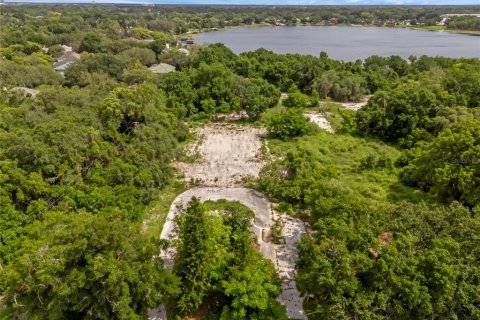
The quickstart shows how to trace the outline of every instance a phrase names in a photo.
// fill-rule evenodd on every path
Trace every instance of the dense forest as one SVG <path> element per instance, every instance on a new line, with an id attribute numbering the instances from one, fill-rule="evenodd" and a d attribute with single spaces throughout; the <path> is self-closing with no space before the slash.
<path id="1" fill-rule="evenodd" d="M 210 120 L 217 113 L 243 112 L 248 115 L 247 124 L 264 125 L 270 134 L 266 137 L 272 157 L 252 186 L 268 195 L 284 211 L 308 221 L 314 231 L 299 244 L 300 257 L 297 263 L 297 283 L 310 319 L 475 319 L 480 317 L 480 83 L 480 60 L 427 57 L 372 56 L 363 61 L 345 62 L 330 59 L 324 51 L 315 56 L 277 54 L 261 49 L 236 55 L 223 45 L 177 47 L 176 37 L 190 30 L 261 23 L 267 19 L 339 18 L 344 23 L 364 23 L 364 19 L 397 19 L 436 20 L 439 14 L 457 12 L 458 8 L 323 8 L 311 9 L 265 8 L 110 6 L 7 6 L 2 7 L 0 33 L 0 319 L 145 319 L 148 310 L 164 302 L 178 317 L 196 312 L 208 319 L 285 319 L 285 310 L 275 299 L 279 293 L 279 280 L 271 263 L 257 252 L 248 228 L 253 213 L 238 203 L 202 203 L 193 199 L 180 220 L 177 260 L 172 270 L 163 269 L 163 260 L 156 258 L 160 247 L 167 245 L 153 232 L 142 232 L 142 222 L 161 195 L 178 183 L 171 162 L 182 156 L 181 146 L 190 139 L 189 126 Z M 313 109 L 323 111 L 336 130 L 334 135 L 312 126 L 302 112 Z M 60 73 L 53 66 L 66 52 L 65 44 L 80 56 Z M 358 101 L 371 94 L 368 104 L 357 112 L 340 107 L 336 102 Z M 165 62 L 177 68 L 175 72 L 155 74 L 149 67 Z M 471 29 L 469 19 L 452 19 L 456 29 Z M 222 216 L 207 214 L 213 210 L 224 212 Z"/>

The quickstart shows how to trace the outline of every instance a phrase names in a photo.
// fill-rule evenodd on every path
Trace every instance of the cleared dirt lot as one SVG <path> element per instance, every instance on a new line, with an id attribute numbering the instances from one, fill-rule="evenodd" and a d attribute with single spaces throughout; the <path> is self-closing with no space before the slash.
<path id="1" fill-rule="evenodd" d="M 360 102 L 339 102 L 338 104 L 342 105 L 344 108 L 356 111 L 360 109 L 365 106 L 368 102 L 368 100 L 373 96 L 371 95 L 366 95 L 368 96 L 364 96 Z"/>
<path id="2" fill-rule="evenodd" d="M 249 177 L 257 178 L 261 169 L 265 164 L 261 157 L 261 142 L 260 137 L 266 133 L 265 129 L 231 124 L 213 124 L 196 129 L 196 134 L 197 138 L 195 142 L 188 146 L 187 154 L 192 158 L 197 160 L 193 163 L 182 162 L 177 164 L 184 173 L 186 182 L 195 182 L 200 185 L 205 186 L 221 186 L 226 187 L 241 186 L 244 178 Z"/>
<path id="3" fill-rule="evenodd" d="M 255 235 L 261 252 L 265 257 L 275 262 L 276 256 L 273 244 L 269 240 L 270 228 L 272 224 L 272 211 L 269 201 L 259 192 L 251 189 L 243 188 L 199 187 L 189 190 L 179 195 L 174 201 L 170 209 L 161 234 L 161 239 L 174 240 L 178 237 L 175 231 L 175 220 L 178 215 L 182 213 L 182 208 L 186 208 L 192 197 L 196 197 L 203 202 L 207 200 L 215 201 L 223 199 L 230 201 L 238 201 L 252 210 L 255 214 L 255 218 L 252 224 L 252 231 Z M 174 249 L 170 249 L 160 254 L 168 267 L 173 264 Z"/>

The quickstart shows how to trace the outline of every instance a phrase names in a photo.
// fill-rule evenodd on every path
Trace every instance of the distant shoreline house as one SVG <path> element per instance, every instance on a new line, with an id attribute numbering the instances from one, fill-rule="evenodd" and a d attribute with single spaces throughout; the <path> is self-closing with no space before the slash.
<path id="1" fill-rule="evenodd" d="M 150 71 L 156 74 L 164 74 L 176 71 L 176 67 L 166 63 L 161 63 L 159 64 L 153 65 L 150 67 L 149 68 Z"/>
<path id="2" fill-rule="evenodd" d="M 182 37 L 177 39 L 177 44 L 180 45 L 193 45 L 195 43 L 193 38 L 189 37 Z"/>

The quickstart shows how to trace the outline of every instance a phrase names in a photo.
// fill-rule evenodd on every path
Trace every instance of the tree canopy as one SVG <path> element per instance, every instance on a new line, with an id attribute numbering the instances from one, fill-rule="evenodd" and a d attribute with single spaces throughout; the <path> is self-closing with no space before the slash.
<path id="1" fill-rule="evenodd" d="M 182 154 L 182 146 L 189 138 L 189 127 L 205 122 L 218 113 L 247 113 L 251 125 L 266 126 L 270 135 L 262 137 L 271 154 L 257 181 L 248 181 L 248 185 L 265 193 L 279 212 L 293 214 L 311 224 L 312 232 L 300 242 L 296 271 L 298 287 L 305 299 L 304 309 L 311 319 L 480 319 L 478 248 L 479 221 L 480 61 L 471 58 L 373 56 L 361 61 L 336 61 L 323 52 L 317 55 L 279 54 L 262 49 L 237 55 L 222 44 L 182 47 L 174 38 L 206 30 L 254 24 L 354 24 L 388 26 L 411 23 L 417 28 L 476 30 L 476 17 L 450 17 L 445 26 L 436 26 L 442 13 L 477 13 L 474 7 L 319 7 L 129 6 L 26 5 L 2 5 L 0 34 L 0 318 L 37 319 L 145 319 L 147 310 L 165 301 L 170 312 L 183 316 L 206 314 L 213 319 L 286 319 L 285 308 L 276 301 L 281 286 L 271 262 L 261 256 L 249 230 L 253 212 L 237 203 L 192 201 L 179 221 L 178 253 L 173 271 L 164 270 L 157 253 L 166 243 L 158 241 L 158 228 L 144 229 L 153 207 L 177 182 L 173 164 Z M 305 107 L 322 113 L 335 130 L 335 135 L 316 128 L 303 114 Z M 81 54 L 60 73 L 54 68 L 70 50 Z M 156 75 L 148 67 L 161 63 L 172 64 L 176 71 Z M 347 110 L 336 102 L 355 102 L 365 99 L 369 102 L 358 111 Z"/>
<path id="2" fill-rule="evenodd" d="M 180 313 L 194 313 L 208 300 L 214 300 L 219 303 L 208 303 L 209 313 L 219 319 L 286 319 L 285 309 L 274 299 L 280 292 L 280 282 L 276 276 L 272 262 L 264 258 L 253 248 L 254 242 L 249 230 L 250 224 L 254 216 L 253 212 L 239 203 L 222 201 L 201 204 L 198 199 L 192 198 L 183 214 L 179 216 L 179 241 L 174 270 L 180 281 L 181 294 L 175 299 L 175 305 Z M 214 210 L 221 213 L 221 215 L 209 213 Z"/>

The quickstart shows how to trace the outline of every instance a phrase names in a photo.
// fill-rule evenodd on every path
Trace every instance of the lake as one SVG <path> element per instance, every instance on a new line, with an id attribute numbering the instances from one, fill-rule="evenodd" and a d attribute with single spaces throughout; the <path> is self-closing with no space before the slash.
<path id="1" fill-rule="evenodd" d="M 363 59 L 372 55 L 388 56 L 397 55 L 407 58 L 411 55 L 419 56 L 424 55 L 454 57 L 480 57 L 480 36 L 431 31 L 391 28 L 386 27 L 322 26 L 299 26 L 293 27 L 283 26 L 273 27 L 245 28 L 239 28 L 221 31 L 212 31 L 196 35 L 195 40 L 197 44 L 218 43 L 223 43 L 237 54 L 262 48 L 278 53 L 298 53 L 318 56 L 321 51 L 326 51 L 331 58 L 348 61 L 353 61 L 357 59 Z"/>

